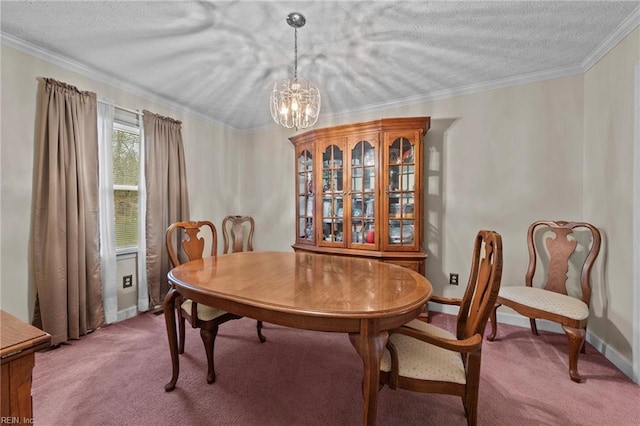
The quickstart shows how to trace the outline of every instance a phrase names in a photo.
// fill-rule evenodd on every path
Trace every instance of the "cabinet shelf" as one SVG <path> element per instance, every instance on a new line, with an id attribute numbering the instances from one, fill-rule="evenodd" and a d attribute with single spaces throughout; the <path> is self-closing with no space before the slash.
<path id="1" fill-rule="evenodd" d="M 388 215 L 389 219 L 407 219 L 412 220 L 414 219 L 414 215 L 413 213 L 395 214 L 391 214 L 391 213 Z"/>

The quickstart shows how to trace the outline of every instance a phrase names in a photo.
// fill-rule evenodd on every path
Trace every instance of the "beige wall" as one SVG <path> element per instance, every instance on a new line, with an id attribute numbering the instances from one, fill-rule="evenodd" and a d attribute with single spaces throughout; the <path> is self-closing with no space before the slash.
<path id="1" fill-rule="evenodd" d="M 594 287 L 594 300 L 589 325 L 592 332 L 597 335 L 626 358 L 631 359 L 633 304 L 633 237 L 632 230 L 633 208 L 633 150 L 634 66 L 640 59 L 640 29 L 636 29 L 585 74 L 584 81 L 585 104 L 584 129 L 584 216 L 599 226 L 604 234 L 604 255 L 607 261 Z"/>
<path id="2" fill-rule="evenodd" d="M 186 160 L 189 167 L 187 175 L 190 197 L 191 218 L 208 218 L 218 225 L 226 213 L 240 209 L 241 199 L 237 197 L 245 172 L 244 151 L 245 147 L 244 138 L 219 126 L 199 119 L 185 111 L 123 91 L 5 46 L 1 46 L 1 86 L 2 90 L 1 107 L 1 172 L 0 213 L 1 217 L 0 292 L 0 305 L 2 309 L 28 322 L 33 313 L 34 290 L 28 274 L 28 248 L 30 229 L 36 100 L 39 77 L 51 77 L 76 86 L 80 89 L 94 91 L 98 96 L 111 99 L 119 106 L 132 109 L 144 109 L 183 121 L 182 130 Z"/>
<path id="3" fill-rule="evenodd" d="M 527 225 L 537 219 L 588 220 L 605 232 L 606 267 L 599 265 L 594 275 L 595 301 L 591 331 L 630 361 L 632 280 L 631 243 L 632 110 L 633 67 L 640 55 L 637 29 L 587 73 L 472 94 L 323 119 L 316 127 L 394 116 L 431 115 L 433 125 L 426 138 L 427 225 L 425 240 L 428 253 L 427 274 L 438 294 L 460 296 L 464 288 L 447 285 L 448 273 L 457 271 L 464 283 L 468 273 L 473 236 L 481 228 L 495 229 L 502 234 L 505 251 L 503 285 L 522 285 L 527 259 L 525 236 Z M 256 250 L 289 250 L 294 241 L 294 149 L 287 139 L 296 132 L 276 127 L 249 135 L 238 135 L 189 115 L 113 88 L 3 46 L 2 55 L 2 308 L 26 320 L 31 315 L 32 291 L 28 283 L 27 259 L 33 154 L 36 76 L 56 78 L 113 99 L 117 104 L 130 108 L 144 108 L 182 120 L 189 174 L 192 217 L 208 217 L 218 224 L 225 214 L 252 214 L 257 221 Z"/>
<path id="4" fill-rule="evenodd" d="M 502 233 L 506 249 L 504 279 L 505 285 L 522 284 L 527 260 L 525 240 L 527 225 L 538 218 L 558 219 L 563 218 L 581 219 L 582 215 L 582 152 L 583 80 L 582 75 L 564 78 L 397 108 L 350 116 L 343 121 L 323 122 L 320 126 L 385 117 L 423 115 L 432 116 L 432 127 L 426 135 L 426 160 L 429 166 L 426 176 L 428 192 L 426 200 L 428 226 L 424 236 L 428 253 L 427 274 L 438 294 L 461 295 L 464 288 L 447 285 L 449 272 L 457 272 L 467 277 L 474 235 L 481 228 L 495 229 Z M 255 203 L 254 210 L 268 215 L 271 228 L 269 246 L 280 249 L 290 246 L 294 238 L 294 160 L 293 147 L 286 139 L 293 131 L 276 130 L 253 135 L 250 142 L 257 164 L 251 168 L 266 177 L 270 168 L 277 171 L 266 182 L 261 178 L 245 189 Z M 268 158 L 268 153 L 275 148 L 278 154 Z"/>

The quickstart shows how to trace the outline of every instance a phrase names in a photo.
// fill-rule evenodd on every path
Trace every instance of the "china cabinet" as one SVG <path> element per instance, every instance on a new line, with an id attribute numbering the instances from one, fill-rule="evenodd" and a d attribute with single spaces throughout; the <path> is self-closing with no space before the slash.
<path id="1" fill-rule="evenodd" d="M 430 117 L 411 117 L 407 118 L 390 118 L 308 131 L 289 138 L 295 147 L 296 163 L 296 240 L 293 250 L 374 258 L 408 267 L 423 274 L 426 256 L 423 245 L 424 202 L 423 187 L 423 138 L 430 125 Z"/>

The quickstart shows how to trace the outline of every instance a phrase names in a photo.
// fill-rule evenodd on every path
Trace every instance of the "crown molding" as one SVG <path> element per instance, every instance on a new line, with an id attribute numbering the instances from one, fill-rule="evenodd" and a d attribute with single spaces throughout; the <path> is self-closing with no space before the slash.
<path id="1" fill-rule="evenodd" d="M 234 132 L 239 133 L 239 130 L 221 122 L 215 120 L 182 104 L 176 103 L 136 85 L 125 82 L 115 77 L 55 53 L 49 51 L 38 46 L 0 31 L 0 44 L 12 48 L 63 68 L 134 95 L 139 96 L 151 102 L 157 103 L 174 110 L 186 113 L 195 117 L 205 122 Z"/>
<path id="2" fill-rule="evenodd" d="M 581 62 L 581 67 L 585 73 L 608 53 L 612 49 L 629 34 L 640 25 L 640 6 L 638 6 L 625 20 L 621 22 L 615 30 L 611 33 Z"/>

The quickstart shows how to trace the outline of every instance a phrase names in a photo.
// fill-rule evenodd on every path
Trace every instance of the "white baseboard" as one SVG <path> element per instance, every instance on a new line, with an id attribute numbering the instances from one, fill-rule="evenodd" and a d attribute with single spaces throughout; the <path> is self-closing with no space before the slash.
<path id="1" fill-rule="evenodd" d="M 612 348 L 605 342 L 587 329 L 587 334 L 586 339 L 597 351 L 601 353 L 620 370 L 624 374 L 632 380 L 634 380 L 633 366 L 631 361 Z M 528 318 L 516 314 L 506 313 L 502 313 L 498 309 L 497 318 L 499 323 L 517 326 L 525 328 L 530 328 L 530 323 Z M 559 324 L 544 320 L 537 319 L 536 323 L 539 330 L 563 334 L 564 332 Z M 457 315 L 458 307 L 435 304 L 429 304 L 429 310 L 448 314 Z"/>
<path id="2" fill-rule="evenodd" d="M 138 312 L 136 306 L 134 306 L 121 311 L 117 311 L 117 317 L 116 322 L 118 322 L 126 319 L 131 318 L 136 316 Z"/>

